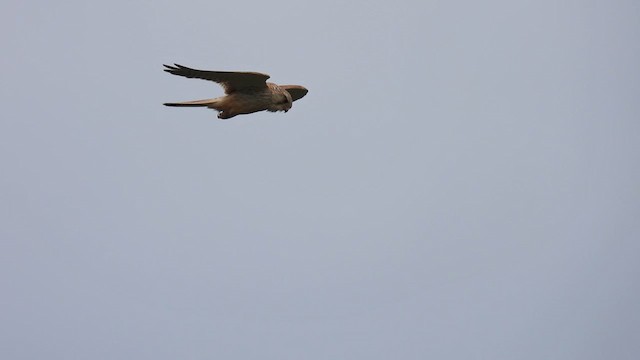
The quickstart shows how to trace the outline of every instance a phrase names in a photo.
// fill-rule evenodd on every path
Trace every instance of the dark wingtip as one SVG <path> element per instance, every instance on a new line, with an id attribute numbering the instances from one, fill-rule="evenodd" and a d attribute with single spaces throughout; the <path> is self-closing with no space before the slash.
<path id="1" fill-rule="evenodd" d="M 172 71 L 179 70 L 179 68 L 174 66 L 163 64 L 164 68 L 165 67 L 164 71 Z"/>
<path id="2" fill-rule="evenodd" d="M 174 75 L 180 75 L 177 73 L 180 69 L 181 68 L 169 65 L 163 64 L 165 67 L 164 71 Z"/>

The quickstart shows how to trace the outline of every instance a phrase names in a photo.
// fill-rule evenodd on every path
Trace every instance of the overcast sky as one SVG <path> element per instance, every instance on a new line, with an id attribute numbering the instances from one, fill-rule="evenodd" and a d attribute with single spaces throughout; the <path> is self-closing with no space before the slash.
<path id="1" fill-rule="evenodd" d="M 0 170 L 0 352 L 2 359 L 219 359 L 223 360 L 638 359 L 640 344 L 640 1 L 257 1 L 8 1 L 0 3 Z M 265 72 L 275 83 L 304 85 L 311 91 L 287 113 L 258 113 L 221 121 L 208 109 L 163 107 L 162 103 L 220 96 L 223 90 L 213 83 L 163 73 L 161 64 L 174 62 L 201 69 Z"/>

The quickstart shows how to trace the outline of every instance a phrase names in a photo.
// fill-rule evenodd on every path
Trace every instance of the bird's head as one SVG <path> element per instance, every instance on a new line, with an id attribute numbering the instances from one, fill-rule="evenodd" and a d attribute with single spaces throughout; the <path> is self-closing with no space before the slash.
<path id="1" fill-rule="evenodd" d="M 291 109 L 293 101 L 291 96 L 287 91 L 283 91 L 284 95 L 284 99 L 282 100 L 282 104 L 283 110 L 285 113 L 290 109 Z"/>

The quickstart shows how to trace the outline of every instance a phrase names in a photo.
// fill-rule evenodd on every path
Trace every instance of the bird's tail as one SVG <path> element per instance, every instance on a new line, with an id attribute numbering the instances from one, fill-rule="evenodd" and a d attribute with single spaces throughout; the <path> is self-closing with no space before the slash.
<path id="1" fill-rule="evenodd" d="M 170 103 L 164 103 L 165 106 L 182 107 L 203 107 L 216 108 L 217 102 L 218 104 L 218 100 L 219 99 L 216 98 L 212 99 L 207 99 L 190 101 Z"/>

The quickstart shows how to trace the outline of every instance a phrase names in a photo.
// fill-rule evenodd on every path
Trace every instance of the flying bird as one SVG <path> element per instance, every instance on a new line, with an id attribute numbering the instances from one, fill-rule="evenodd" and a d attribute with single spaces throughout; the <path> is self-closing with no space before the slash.
<path id="1" fill-rule="evenodd" d="M 297 85 L 279 85 L 265 81 L 271 77 L 266 74 L 255 72 L 236 72 L 199 70 L 186 67 L 175 63 L 174 66 L 165 65 L 164 71 L 176 75 L 213 81 L 220 84 L 224 88 L 225 96 L 209 99 L 181 102 L 163 103 L 167 106 L 184 107 L 205 107 L 217 110 L 219 119 L 228 119 L 237 115 L 253 113 L 266 110 L 272 112 L 282 111 L 286 112 L 291 109 L 293 101 L 298 100 L 306 95 L 308 91 L 305 87 Z"/>

